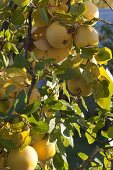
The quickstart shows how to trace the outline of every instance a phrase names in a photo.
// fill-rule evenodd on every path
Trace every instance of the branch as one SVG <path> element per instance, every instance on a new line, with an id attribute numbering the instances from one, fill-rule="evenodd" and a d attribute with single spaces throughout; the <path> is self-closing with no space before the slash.
<path id="1" fill-rule="evenodd" d="M 24 46 L 25 52 L 25 57 L 27 60 L 28 56 L 28 52 L 30 48 L 31 44 L 31 39 L 32 41 L 31 37 L 32 23 L 32 16 L 31 18 L 32 14 L 32 10 L 34 9 L 31 8 L 28 15 L 28 28 L 27 35 L 25 43 L 25 48 Z"/>
<path id="2" fill-rule="evenodd" d="M 113 139 L 109 139 L 111 140 L 108 140 L 108 142 L 112 142 L 113 140 Z"/>
<path id="3" fill-rule="evenodd" d="M 81 166 L 76 169 L 78 170 L 82 170 L 86 167 L 87 167 L 88 164 L 93 160 L 97 153 L 100 153 L 98 152 L 102 151 L 102 149 L 98 147 L 96 147 L 94 151 L 92 152 L 94 153 L 90 153 L 92 154 L 87 158 L 89 159 L 85 160 Z"/>
<path id="4" fill-rule="evenodd" d="M 80 124 L 77 122 L 76 122 L 82 129 L 83 131 L 89 135 L 96 141 L 97 141 L 102 145 L 104 145 L 103 141 L 102 141 L 97 138 L 96 138 L 85 129 L 85 127 L 84 127 Z"/>
<path id="5" fill-rule="evenodd" d="M 68 12 L 69 12 L 71 4 L 71 0 L 68 0 L 67 4 L 68 6 Z"/>
<path id="6" fill-rule="evenodd" d="M 112 149 L 113 151 L 113 146 L 107 146 L 101 149 L 105 150 L 103 151 L 111 150 Z"/>
<path id="7" fill-rule="evenodd" d="M 113 11 L 113 9 L 109 3 L 105 0 L 103 0 L 104 2 L 104 4 L 105 2 L 107 6 Z"/>
<path id="8" fill-rule="evenodd" d="M 99 22 L 100 21 L 106 24 L 113 26 L 113 23 L 107 21 L 101 18 L 99 18 Z"/>
<path id="9" fill-rule="evenodd" d="M 31 8 L 28 14 L 28 28 L 27 35 L 25 43 L 25 48 L 24 46 L 25 52 L 25 58 L 27 61 L 28 56 L 28 52 L 32 44 L 31 32 L 32 28 L 32 16 L 33 8 Z M 29 100 L 34 86 L 36 81 L 36 77 L 33 71 L 32 67 L 28 67 L 30 68 L 26 68 L 28 72 L 32 77 L 31 85 L 28 91 L 28 96 L 27 105 L 29 102 Z"/>

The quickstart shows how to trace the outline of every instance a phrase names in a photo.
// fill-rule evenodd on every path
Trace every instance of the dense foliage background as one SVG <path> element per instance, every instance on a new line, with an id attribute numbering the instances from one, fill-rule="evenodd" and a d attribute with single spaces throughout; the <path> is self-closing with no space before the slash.
<path id="1" fill-rule="evenodd" d="M 113 78 L 110 72 L 112 72 L 112 68 L 111 64 L 113 47 L 112 44 L 112 29 L 108 25 L 106 28 L 107 23 L 101 27 L 100 25 L 95 26 L 96 22 L 100 20 L 100 18 L 96 18 L 88 19 L 85 15 L 85 6 L 83 1 L 77 3 L 69 1 L 66 4 L 65 8 L 52 10 L 48 0 L 37 0 L 21 2 L 17 0 L 1 0 L 0 3 L 0 138 L 1 158 L 5 160 L 3 166 L 9 168 L 7 161 L 9 153 L 13 150 L 20 150 L 29 145 L 33 146 L 34 142 L 41 140 L 45 137 L 49 137 L 49 141 L 56 144 L 56 153 L 53 159 L 45 161 L 39 161 L 36 168 L 38 170 L 74 170 L 78 169 L 101 170 L 103 169 L 112 170 L 113 158 L 113 105 L 112 101 L 113 89 Z M 56 20 L 57 21 L 68 30 L 67 33 L 72 35 L 72 42 L 61 51 L 58 48 L 48 45 L 47 38 L 45 35 L 49 26 L 53 24 Z M 101 34 L 100 37 L 100 43 L 98 46 L 98 39 L 96 43 L 87 44 L 84 46 L 77 46 L 77 42 L 74 40 L 74 36 L 78 28 L 82 27 L 86 29 L 90 27 L 93 31 L 93 27 L 97 27 Z M 105 7 L 106 3 L 102 1 L 92 1 L 96 4 Z M 63 35 L 56 34 L 52 35 L 52 31 L 58 31 L 54 28 L 51 32 L 52 38 L 63 37 Z M 68 87 L 68 83 L 74 80 L 78 81 L 80 78 L 79 88 L 75 89 L 77 82 L 71 83 Z M 83 36 L 78 38 L 82 40 L 81 42 L 87 41 L 88 35 L 83 34 Z M 57 5 L 62 4 L 61 1 L 55 1 Z M 56 46 L 61 45 L 57 40 Z M 112 6 L 112 1 L 108 1 Z M 95 36 L 99 36 L 96 32 Z M 37 40 L 41 39 L 41 43 Z M 110 67 L 110 71 L 106 69 Z M 67 42 L 64 42 L 64 47 Z M 75 93 L 73 94 L 73 88 Z"/>

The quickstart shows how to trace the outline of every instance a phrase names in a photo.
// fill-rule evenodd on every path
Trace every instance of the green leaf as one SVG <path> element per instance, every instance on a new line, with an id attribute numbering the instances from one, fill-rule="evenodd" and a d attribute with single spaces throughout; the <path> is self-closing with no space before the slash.
<path id="1" fill-rule="evenodd" d="M 91 62 L 88 62 L 86 66 L 85 66 L 83 71 L 82 74 L 86 80 L 87 82 L 91 83 L 92 82 L 99 77 L 100 73 L 100 71 L 98 65 L 95 64 Z"/>
<path id="2" fill-rule="evenodd" d="M 69 170 L 69 165 L 67 161 L 65 156 L 63 157 L 64 159 L 64 168 L 65 170 Z"/>
<path id="3" fill-rule="evenodd" d="M 112 166 L 110 153 L 109 156 L 109 160 L 108 157 L 104 156 L 104 165 L 106 169 L 107 170 L 111 170 Z"/>
<path id="4" fill-rule="evenodd" d="M 49 19 L 45 8 L 39 8 L 39 12 L 41 17 L 43 21 L 47 24 L 49 23 Z"/>
<path id="5" fill-rule="evenodd" d="M 112 59 L 112 52 L 109 48 L 105 47 L 104 48 L 100 48 L 100 49 L 96 56 L 96 59 L 99 64 L 105 64 L 110 60 Z"/>
<path id="6" fill-rule="evenodd" d="M 87 161 L 88 157 L 85 153 L 79 152 L 78 155 L 81 159 L 85 161 L 86 159 Z"/>
<path id="7" fill-rule="evenodd" d="M 81 137 L 80 126 L 76 123 L 73 124 L 73 125 L 77 131 L 79 135 L 79 137 Z"/>
<path id="8" fill-rule="evenodd" d="M 81 97 L 81 101 L 84 108 L 88 111 L 88 108 L 83 97 Z"/>
<path id="9" fill-rule="evenodd" d="M 64 166 L 64 161 L 60 153 L 56 153 L 56 154 L 53 159 L 53 163 L 56 169 L 58 170 L 62 170 L 62 169 Z"/>
<path id="10" fill-rule="evenodd" d="M 57 141 L 57 146 L 60 152 L 60 154 L 65 156 L 66 151 L 64 146 L 60 139 L 60 137 Z"/>
<path id="11" fill-rule="evenodd" d="M 20 92 L 17 97 L 16 100 L 17 98 L 18 102 L 16 105 L 15 111 L 19 113 L 21 113 L 23 109 L 24 109 L 27 103 L 27 95 L 25 91 L 23 90 L 21 91 Z"/>
<path id="12" fill-rule="evenodd" d="M 75 4 L 71 5 L 70 9 L 70 13 L 73 15 L 79 16 L 84 14 L 82 13 L 84 13 L 86 9 L 84 4 L 80 2 L 80 3 Z"/>
<path id="13" fill-rule="evenodd" d="M 25 119 L 27 119 L 29 123 L 37 125 L 38 122 L 33 115 L 32 113 L 29 118 L 26 114 L 26 117 L 25 115 L 23 116 L 27 118 Z"/>
<path id="14" fill-rule="evenodd" d="M 76 114 L 81 115 L 82 112 L 77 103 L 74 103 L 73 105 L 74 111 L 75 109 Z M 85 109 L 86 107 L 85 103 L 84 101 Z M 82 101 L 82 103 L 83 103 L 83 102 Z"/>
<path id="15" fill-rule="evenodd" d="M 5 32 L 5 38 L 9 41 L 12 35 L 11 34 L 11 30 L 7 29 Z"/>
<path id="16" fill-rule="evenodd" d="M 9 50 L 10 52 L 11 48 L 11 43 L 8 43 L 4 45 L 4 49 Z"/>
<path id="17" fill-rule="evenodd" d="M 14 85 L 9 85 L 9 87 L 8 85 L 5 91 L 5 92 L 7 95 L 12 92 L 13 92 L 14 89 L 15 91 L 16 86 Z"/>
<path id="18" fill-rule="evenodd" d="M 113 94 L 113 77 L 109 70 L 104 68 L 105 67 L 101 67 L 99 68 L 100 70 L 100 75 L 106 78 L 109 82 L 109 88 L 110 96 L 112 96 Z"/>
<path id="19" fill-rule="evenodd" d="M 109 88 L 108 86 L 109 92 L 109 96 L 106 98 L 100 98 L 96 99 L 96 103 L 102 108 L 108 110 L 110 110 L 111 106 L 112 106 L 111 97 L 113 94 L 113 78 L 110 72 L 109 71 L 104 69 L 104 67 L 100 67 L 99 70 L 100 68 L 100 75 L 106 78 L 109 82 Z"/>
<path id="20" fill-rule="evenodd" d="M 47 86 L 42 86 L 42 87 L 38 89 L 42 97 L 43 96 L 48 95 L 48 90 Z"/>
<path id="21" fill-rule="evenodd" d="M 9 63 L 9 59 L 8 58 L 5 54 L 6 53 L 1 52 L 0 55 L 0 68 L 7 67 Z"/>
<path id="22" fill-rule="evenodd" d="M 55 118 L 54 118 L 50 120 L 49 123 L 49 133 L 50 133 L 54 130 L 56 125 Z"/>
<path id="23" fill-rule="evenodd" d="M 8 43 L 4 45 L 4 47 L 5 49 L 10 51 L 10 50 L 14 51 L 15 54 L 19 54 L 18 50 L 15 45 L 16 44 L 10 43 Z"/>
<path id="24" fill-rule="evenodd" d="M 48 132 L 49 131 L 49 127 L 48 123 L 47 123 L 43 121 L 38 121 L 40 122 L 35 122 L 35 123 L 37 126 L 33 128 L 33 129 L 39 133 L 39 134 L 43 134 Z M 30 121 L 30 123 L 31 123 L 31 122 Z"/>
<path id="25" fill-rule="evenodd" d="M 66 82 L 63 82 L 62 86 L 63 84 L 63 95 L 64 93 L 67 97 L 70 103 L 70 95 L 66 88 Z"/>
<path id="26" fill-rule="evenodd" d="M 20 67 L 21 68 L 26 67 L 27 62 L 25 58 L 23 57 L 25 56 L 20 55 L 16 55 L 14 59 L 14 63 L 16 67 Z"/>
<path id="27" fill-rule="evenodd" d="M 72 133 L 68 139 L 69 143 L 72 148 L 74 148 L 74 140 L 72 135 Z"/>
<path id="28" fill-rule="evenodd" d="M 14 133 L 17 132 L 17 133 L 22 132 L 22 129 L 24 127 L 24 122 L 18 122 L 18 118 L 17 118 L 17 122 L 15 117 L 15 122 L 11 124 L 10 124 L 11 131 Z M 16 122 L 16 123 L 15 123 Z"/>
<path id="29" fill-rule="evenodd" d="M 16 145 L 12 140 L 8 139 L 3 139 L 1 136 L 0 139 L 0 144 L 4 147 L 8 149 L 12 149 L 16 148 Z"/>
<path id="30" fill-rule="evenodd" d="M 71 59 L 67 59 L 65 60 L 61 63 L 60 68 L 63 69 L 72 68 L 73 64 L 73 61 L 69 60 Z"/>
<path id="31" fill-rule="evenodd" d="M 40 61 L 36 64 L 35 68 L 38 72 L 38 70 L 43 70 L 45 66 L 45 63 L 42 61 Z"/>
<path id="32" fill-rule="evenodd" d="M 33 113 L 37 111 L 40 105 L 40 101 L 38 100 L 36 101 L 32 104 L 25 107 L 25 109 L 20 113 L 24 114 L 27 114 L 28 115 Z"/>
<path id="33" fill-rule="evenodd" d="M 112 105 L 111 98 L 111 96 L 110 96 L 106 98 L 99 98 L 94 101 L 101 107 L 101 108 L 106 110 L 110 110 L 110 109 Z"/>
<path id="34" fill-rule="evenodd" d="M 81 57 L 87 59 L 92 59 L 95 53 L 96 54 L 99 50 L 99 48 L 97 47 L 93 47 L 95 48 L 82 48 L 82 50 Z"/>
<path id="35" fill-rule="evenodd" d="M 14 52 L 15 54 L 19 54 L 19 52 L 15 45 L 16 44 L 11 43 L 11 48 Z"/>
<path id="36" fill-rule="evenodd" d="M 23 24 L 23 23 L 25 19 L 25 18 L 23 14 L 24 9 L 16 9 L 16 11 L 15 9 L 11 18 L 12 25 L 13 24 L 17 26 Z"/>
<path id="37" fill-rule="evenodd" d="M 109 138 L 113 138 L 113 125 L 111 128 L 110 126 L 107 132 L 107 134 Z"/>
<path id="38" fill-rule="evenodd" d="M 70 143 L 68 139 L 69 138 L 65 138 L 64 136 L 63 140 L 63 144 L 65 148 L 69 147 Z"/>
<path id="39" fill-rule="evenodd" d="M 82 73 L 83 77 L 87 80 L 86 81 L 90 83 L 94 81 L 96 78 L 93 74 L 92 76 L 92 73 L 86 70 L 85 69 Z"/>
<path id="40" fill-rule="evenodd" d="M 89 130 L 88 128 L 86 133 L 85 131 L 85 135 L 89 144 L 91 144 L 95 142 L 96 135 L 97 134 L 93 132 L 93 128 L 89 128 Z"/>
<path id="41" fill-rule="evenodd" d="M 53 101 L 49 103 L 50 107 L 50 109 L 56 111 L 63 110 L 67 110 L 67 107 L 70 106 L 68 102 L 64 100 L 61 100 L 57 101 Z"/>
<path id="42" fill-rule="evenodd" d="M 106 80 L 98 81 L 99 80 L 93 82 L 93 95 L 95 100 L 102 98 L 107 98 L 109 95 L 109 81 Z"/>
<path id="43" fill-rule="evenodd" d="M 29 4 L 30 0 L 21 0 L 23 1 L 17 0 L 13 0 L 15 4 L 16 4 L 20 7 L 23 7 Z"/>
<path id="44" fill-rule="evenodd" d="M 70 80 L 74 78 L 75 78 L 75 74 L 77 74 L 77 71 L 75 69 L 69 68 L 71 69 L 63 70 L 64 73 L 62 75 L 62 72 L 58 75 L 61 79 L 66 80 Z M 58 74 L 58 73 L 57 72 L 57 74 Z"/>
<path id="45" fill-rule="evenodd" d="M 103 136 L 105 138 L 109 138 L 107 134 L 107 131 L 101 131 L 101 136 Z"/>
<path id="46" fill-rule="evenodd" d="M 99 132 L 97 131 L 101 129 L 105 126 L 105 120 L 106 119 L 102 118 L 98 120 L 96 125 L 94 129 L 93 130 L 94 134 L 95 133 Z"/>
<path id="47" fill-rule="evenodd" d="M 70 136 L 69 130 L 68 130 L 64 124 L 62 124 L 60 125 L 61 129 L 61 134 L 65 137 L 69 138 Z"/>
<path id="48" fill-rule="evenodd" d="M 13 117 L 15 116 L 12 114 L 15 109 L 17 104 L 18 104 L 19 100 L 20 99 L 15 99 L 12 105 L 8 111 L 8 117 L 10 120 L 12 116 Z"/>

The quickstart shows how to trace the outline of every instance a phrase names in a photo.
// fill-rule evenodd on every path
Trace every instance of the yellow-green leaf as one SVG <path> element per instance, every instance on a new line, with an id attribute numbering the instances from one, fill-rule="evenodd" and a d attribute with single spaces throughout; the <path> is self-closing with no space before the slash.
<path id="1" fill-rule="evenodd" d="M 100 48 L 100 50 L 96 56 L 95 57 L 98 63 L 101 64 L 107 64 L 108 61 L 112 59 L 112 52 L 109 48 L 105 47 L 104 48 Z"/>
<path id="2" fill-rule="evenodd" d="M 87 161 L 88 157 L 85 153 L 79 152 L 78 155 L 81 159 L 85 161 L 86 159 Z"/>

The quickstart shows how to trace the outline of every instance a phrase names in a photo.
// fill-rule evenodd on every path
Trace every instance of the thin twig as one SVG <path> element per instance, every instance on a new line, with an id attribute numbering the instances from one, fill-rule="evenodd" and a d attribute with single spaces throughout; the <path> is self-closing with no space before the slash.
<path id="1" fill-rule="evenodd" d="M 108 140 L 108 142 L 112 142 L 113 140 L 113 139 L 109 139 L 111 140 Z"/>
<path id="2" fill-rule="evenodd" d="M 113 141 L 113 139 L 109 140 L 110 141 L 104 142 L 102 141 L 97 138 L 95 138 L 92 134 L 88 132 L 86 128 L 81 125 L 80 123 L 76 122 L 81 128 L 83 131 L 93 138 L 93 139 L 101 144 L 101 147 L 103 145 L 102 149 L 104 150 L 111 149 L 113 148 L 112 146 L 108 147 L 104 147 L 106 143 L 107 144 L 109 144 L 107 143 Z"/>
<path id="3" fill-rule="evenodd" d="M 109 3 L 105 0 L 103 0 L 104 2 L 104 4 L 105 2 L 107 6 L 113 11 L 113 9 Z"/>
<path id="4" fill-rule="evenodd" d="M 99 18 L 99 22 L 100 21 L 106 24 L 113 26 L 113 23 L 107 21 L 101 18 Z"/>
<path id="5" fill-rule="evenodd" d="M 67 4 L 68 6 L 68 13 L 70 11 L 71 1 L 72 0 L 68 0 Z"/>
<path id="6" fill-rule="evenodd" d="M 82 170 L 86 167 L 87 167 L 90 162 L 92 162 L 92 161 L 96 155 L 97 154 L 101 151 L 102 151 L 102 149 L 98 147 L 96 147 L 92 154 L 86 159 L 88 160 L 85 160 L 81 166 L 76 169 L 78 170 Z"/>
<path id="7" fill-rule="evenodd" d="M 105 151 L 113 149 L 113 146 L 107 146 L 102 149 Z"/>
<path id="8" fill-rule="evenodd" d="M 98 142 L 102 145 L 103 144 L 104 146 L 104 143 L 100 140 L 97 138 L 96 138 L 90 133 L 80 124 L 77 122 L 77 124 L 81 127 L 83 131 L 93 138 L 94 140 Z"/>

